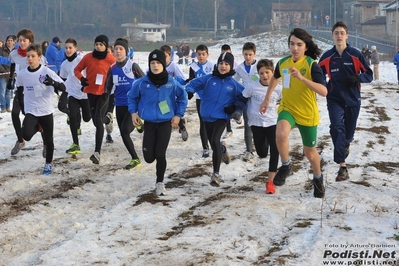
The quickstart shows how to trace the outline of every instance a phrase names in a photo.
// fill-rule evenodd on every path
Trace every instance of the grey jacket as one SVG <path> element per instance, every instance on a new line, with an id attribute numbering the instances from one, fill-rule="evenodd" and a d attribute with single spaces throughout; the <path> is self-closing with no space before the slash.
<path id="1" fill-rule="evenodd" d="M 373 50 L 371 53 L 370 59 L 371 63 L 371 64 L 376 65 L 378 65 L 380 62 L 379 55 L 377 51 L 378 50 Z"/>

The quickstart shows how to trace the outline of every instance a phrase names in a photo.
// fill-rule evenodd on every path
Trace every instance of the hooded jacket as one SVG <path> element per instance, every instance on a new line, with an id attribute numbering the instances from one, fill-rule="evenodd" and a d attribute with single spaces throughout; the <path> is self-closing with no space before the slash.
<path id="1" fill-rule="evenodd" d="M 170 121 L 174 116 L 183 117 L 188 103 L 187 94 L 182 86 L 173 78 L 168 75 L 168 82 L 165 84 L 158 87 L 152 82 L 150 81 L 147 75 L 135 81 L 131 89 L 128 93 L 128 109 L 130 114 L 137 112 L 141 119 L 155 123 L 160 123 Z"/>
<path id="2" fill-rule="evenodd" d="M 244 89 L 244 86 L 235 80 L 232 75 L 222 79 L 219 77 L 210 74 L 191 80 L 186 86 L 186 92 L 202 92 L 200 110 L 200 114 L 204 122 L 213 122 L 219 119 L 230 120 L 231 116 L 224 112 L 224 108 L 230 106 L 235 105 L 237 110 L 242 110 L 246 104 L 245 98 L 241 95 Z"/>

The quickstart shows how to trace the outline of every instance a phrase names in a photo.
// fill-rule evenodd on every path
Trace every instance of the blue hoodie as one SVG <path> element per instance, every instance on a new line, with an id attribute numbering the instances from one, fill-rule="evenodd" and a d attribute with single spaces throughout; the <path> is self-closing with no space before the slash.
<path id="1" fill-rule="evenodd" d="M 204 122 L 213 122 L 219 119 L 227 120 L 231 120 L 231 115 L 229 115 L 224 112 L 224 108 L 230 106 L 235 105 L 237 110 L 242 112 L 242 111 L 246 104 L 246 99 L 243 97 L 242 92 L 244 90 L 244 86 L 235 80 L 232 75 L 222 79 L 219 77 L 210 74 L 193 79 L 186 86 L 186 91 L 192 93 L 202 91 L 200 111 L 200 114 Z"/>
<path id="2" fill-rule="evenodd" d="M 144 76 L 133 83 L 131 90 L 128 93 L 128 109 L 130 114 L 137 112 L 141 119 L 155 123 L 170 121 L 174 116 L 183 117 L 188 103 L 187 94 L 182 85 L 181 85 L 172 77 L 168 76 L 168 82 L 158 88 L 156 85 L 149 80 L 148 76 Z M 161 112 L 160 103 L 166 103 L 169 108 L 169 112 Z"/>
<path id="3" fill-rule="evenodd" d="M 46 57 L 48 63 L 48 67 L 52 70 L 56 72 L 57 72 L 57 59 L 59 51 L 58 49 L 59 49 L 57 45 L 56 44 L 52 42 L 47 48 L 45 57 Z"/>

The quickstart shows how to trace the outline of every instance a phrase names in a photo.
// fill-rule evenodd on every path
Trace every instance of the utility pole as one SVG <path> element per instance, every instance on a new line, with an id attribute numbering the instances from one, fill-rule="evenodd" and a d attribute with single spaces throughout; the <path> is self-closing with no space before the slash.
<path id="1" fill-rule="evenodd" d="M 331 25 L 334 25 L 335 24 L 337 19 L 336 16 L 336 0 L 334 0 L 334 24 Z"/>
<path id="2" fill-rule="evenodd" d="M 215 15 L 214 13 L 215 19 L 214 32 L 214 36 L 216 39 L 217 33 L 217 0 L 215 0 Z"/>
<path id="3" fill-rule="evenodd" d="M 172 3 L 173 11 L 173 27 L 175 27 L 175 0 L 173 0 L 173 5 Z"/>
<path id="4" fill-rule="evenodd" d="M 396 0 L 395 13 L 395 49 L 398 49 L 398 20 L 397 22 L 398 18 L 398 0 Z"/>

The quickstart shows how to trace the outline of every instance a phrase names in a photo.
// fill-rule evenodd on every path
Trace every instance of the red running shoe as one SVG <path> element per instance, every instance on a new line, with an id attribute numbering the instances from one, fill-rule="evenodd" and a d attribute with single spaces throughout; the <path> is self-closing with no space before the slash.
<path id="1" fill-rule="evenodd" d="M 266 194 L 274 194 L 275 192 L 275 187 L 273 183 L 273 181 L 268 181 L 266 184 Z"/>

